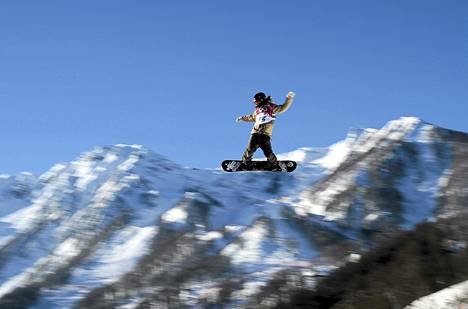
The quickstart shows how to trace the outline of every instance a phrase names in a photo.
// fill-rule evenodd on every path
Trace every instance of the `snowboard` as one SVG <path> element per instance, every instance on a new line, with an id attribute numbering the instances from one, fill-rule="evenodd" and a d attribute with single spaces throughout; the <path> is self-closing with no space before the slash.
<path id="1" fill-rule="evenodd" d="M 256 161 L 244 162 L 241 160 L 224 160 L 221 165 L 224 171 L 229 172 L 252 171 L 259 171 L 282 172 L 291 172 L 295 170 L 298 164 L 294 161 L 288 160 L 278 160 L 275 164 L 271 164 L 267 161 Z"/>

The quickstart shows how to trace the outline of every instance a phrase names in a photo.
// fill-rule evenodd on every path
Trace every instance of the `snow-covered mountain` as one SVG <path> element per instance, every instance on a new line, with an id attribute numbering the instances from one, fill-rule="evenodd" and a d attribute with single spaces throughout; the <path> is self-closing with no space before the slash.
<path id="1" fill-rule="evenodd" d="M 359 258 L 352 251 L 370 247 L 382 233 L 410 229 L 420 222 L 455 215 L 466 208 L 468 175 L 468 135 L 440 128 L 416 118 L 402 118 L 391 122 L 381 129 L 351 130 L 345 139 L 328 148 L 301 148 L 277 157 L 296 160 L 299 166 L 294 173 L 225 173 L 219 169 L 200 170 L 182 166 L 139 145 L 119 145 L 95 148 L 69 163 L 56 165 L 39 178 L 27 173 L 16 176 L 0 176 L 0 305 L 37 308 L 103 307 L 134 308 L 149 306 L 204 307 L 216 304 L 227 307 L 272 306 L 291 288 L 310 285 L 346 260 Z"/>

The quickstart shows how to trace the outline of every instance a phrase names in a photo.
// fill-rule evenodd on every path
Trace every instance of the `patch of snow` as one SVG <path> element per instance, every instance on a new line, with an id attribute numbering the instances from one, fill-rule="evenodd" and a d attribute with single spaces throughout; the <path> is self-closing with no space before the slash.
<path id="1" fill-rule="evenodd" d="M 111 163 L 117 161 L 119 158 L 116 153 L 111 152 L 107 152 L 103 160 L 104 163 Z"/>
<path id="2" fill-rule="evenodd" d="M 312 196 L 308 190 L 301 192 L 299 196 L 299 200 L 295 207 L 295 211 L 299 214 L 311 214 L 319 216 L 323 216 L 325 220 L 335 220 L 340 218 L 343 214 L 333 213 L 327 211 L 327 205 L 338 195 L 347 190 L 350 186 L 354 184 L 356 173 L 353 172 L 345 174 L 334 182 L 329 185 L 325 190 L 318 192 Z"/>
<path id="3" fill-rule="evenodd" d="M 352 146 L 354 151 L 361 152 L 367 152 L 371 149 L 375 147 L 379 144 L 383 145 L 387 143 L 386 140 L 402 140 L 412 134 L 415 130 L 422 122 L 419 118 L 413 117 L 402 117 L 402 118 L 388 122 L 384 127 L 379 130 L 371 129 L 365 129 L 363 134 L 360 135 Z"/>
<path id="4" fill-rule="evenodd" d="M 46 183 L 56 177 L 67 168 L 67 165 L 63 164 L 56 164 L 46 172 L 39 177 L 39 181 Z"/>
<path id="5" fill-rule="evenodd" d="M 78 246 L 79 240 L 75 238 L 68 238 L 60 244 L 54 253 L 57 257 L 59 259 L 66 259 L 67 256 L 76 256 L 79 252 L 79 250 L 77 250 Z"/>
<path id="6" fill-rule="evenodd" d="M 244 226 L 232 225 L 225 225 L 225 227 L 224 227 L 226 231 L 227 232 L 231 233 L 235 233 L 240 231 L 244 229 L 245 228 Z"/>
<path id="7" fill-rule="evenodd" d="M 347 262 L 354 263 L 358 263 L 360 261 L 361 257 L 361 255 L 360 254 L 352 253 L 351 254 L 350 253 L 346 259 Z"/>
<path id="8" fill-rule="evenodd" d="M 299 163 L 310 163 L 322 157 L 326 154 L 327 150 L 326 148 L 315 148 L 303 147 L 296 150 L 290 152 L 278 154 L 277 157 L 280 160 L 291 160 L 295 161 Z"/>
<path id="9" fill-rule="evenodd" d="M 0 218 L 0 222 L 9 223 L 10 227 L 18 230 L 23 231 L 27 230 L 41 219 L 43 214 L 41 205 L 35 204 L 31 206 L 22 208 L 15 212 L 4 217 Z"/>
<path id="10" fill-rule="evenodd" d="M 159 196 L 160 194 L 161 193 L 157 190 L 149 190 L 147 193 L 154 196 Z"/>
<path id="11" fill-rule="evenodd" d="M 257 223 L 250 228 L 245 231 L 238 237 L 236 241 L 230 244 L 224 248 L 221 252 L 222 255 L 229 256 L 232 260 L 233 264 L 240 265 L 247 263 L 255 263 L 260 262 L 263 254 L 261 247 L 262 243 L 264 239 L 267 235 L 267 227 L 262 223 Z"/>
<path id="12" fill-rule="evenodd" d="M 28 281 L 29 277 L 27 272 L 25 272 L 18 275 L 17 275 L 6 282 L 3 282 L 0 287 L 0 298 L 7 294 L 11 292 L 18 287 L 25 285 Z"/>
<path id="13" fill-rule="evenodd" d="M 106 242 L 102 244 L 95 254 L 83 264 L 78 265 L 71 273 L 67 283 L 59 289 L 52 289 L 43 291 L 42 296 L 35 307 L 37 309 L 42 308 L 46 309 L 55 308 L 71 308 L 92 289 L 107 284 L 117 281 L 125 274 L 129 272 L 136 264 L 141 256 L 146 253 L 151 242 L 157 231 L 157 227 L 141 227 L 130 226 L 117 233 Z M 131 303 L 139 304 L 137 300 L 128 303 L 128 308 L 132 308 Z"/>
<path id="14" fill-rule="evenodd" d="M 430 295 L 421 298 L 413 302 L 409 305 L 404 308 L 406 309 L 453 309 L 468 308 L 468 281 L 465 281 L 442 290 Z"/>
<path id="15" fill-rule="evenodd" d="M 121 171 L 128 171 L 133 167 L 134 167 L 137 162 L 139 161 L 139 157 L 136 155 L 131 155 L 129 158 L 118 166 L 117 169 Z"/>
<path id="16" fill-rule="evenodd" d="M 441 192 L 448 186 L 450 179 L 453 173 L 453 169 L 449 168 L 444 171 L 442 176 L 440 178 L 438 184 L 438 191 Z"/>
<path id="17" fill-rule="evenodd" d="M 105 247 L 96 253 L 97 258 L 96 262 L 99 266 L 93 269 L 93 277 L 98 278 L 104 283 L 116 281 L 120 276 L 124 274 L 135 265 L 136 259 L 145 253 L 151 240 L 155 235 L 157 231 L 156 227 L 146 227 L 140 228 L 131 226 L 121 231 L 114 237 L 114 241 L 107 243 Z"/>
<path id="18" fill-rule="evenodd" d="M 251 296 L 255 295 L 259 290 L 261 288 L 267 284 L 264 280 L 257 280 L 255 281 L 249 281 L 243 284 L 243 285 L 242 289 L 233 292 L 231 296 L 232 300 L 242 301 Z"/>
<path id="19" fill-rule="evenodd" d="M 120 305 L 119 305 L 115 308 L 120 309 L 136 309 L 140 307 L 142 302 L 145 300 L 144 297 L 132 297 L 127 303 Z"/>
<path id="20" fill-rule="evenodd" d="M 89 183 L 90 183 L 98 178 L 98 174 L 94 172 L 95 162 L 91 161 L 78 161 L 73 163 L 73 166 L 75 170 L 75 172 L 74 176 L 77 177 L 77 181 L 75 183 L 76 188 L 80 191 L 84 192 L 86 189 Z"/>
<path id="21" fill-rule="evenodd" d="M 364 222 L 371 223 L 379 218 L 379 214 L 373 213 L 369 214 L 364 218 Z"/>
<path id="22" fill-rule="evenodd" d="M 119 143 L 121 144 L 116 144 L 115 147 L 122 148 L 129 148 L 139 150 L 141 150 L 145 148 L 141 145 L 137 144 L 125 144 Z"/>
<path id="23" fill-rule="evenodd" d="M 205 233 L 198 236 L 198 239 L 202 241 L 209 241 L 221 238 L 223 237 L 223 234 L 217 231 L 212 231 Z"/>
<path id="24" fill-rule="evenodd" d="M 428 124 L 423 124 L 419 129 L 418 135 L 416 139 L 417 142 L 424 143 L 432 143 L 433 141 L 433 139 L 432 134 L 435 129 L 436 128 L 432 125 Z"/>
<path id="25" fill-rule="evenodd" d="M 180 205 L 180 206 L 172 208 L 166 212 L 161 217 L 163 221 L 167 222 L 178 223 L 182 223 L 182 224 L 186 222 L 188 216 L 187 211 L 185 205 Z"/>
<path id="26" fill-rule="evenodd" d="M 314 161 L 315 164 L 320 165 L 329 170 L 332 170 L 339 166 L 347 157 L 351 151 L 349 144 L 346 140 L 338 142 L 330 147 L 328 152 L 325 156 Z"/>

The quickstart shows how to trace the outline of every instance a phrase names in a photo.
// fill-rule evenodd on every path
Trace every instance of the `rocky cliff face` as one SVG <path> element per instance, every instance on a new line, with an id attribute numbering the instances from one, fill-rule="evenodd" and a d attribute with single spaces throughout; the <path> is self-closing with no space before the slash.
<path id="1" fill-rule="evenodd" d="M 298 160 L 299 168 L 292 174 L 264 173 L 225 173 L 218 169 L 200 170 L 183 167 L 140 146 L 122 145 L 95 148 L 67 164 L 59 164 L 40 177 L 27 174 L 0 177 L 0 305 L 37 308 L 102 307 L 142 308 L 148 305 L 168 307 L 223 305 L 227 307 L 272 306 L 296 286 L 313 286 L 316 278 L 339 266 L 351 252 L 372 248 L 382 234 L 411 229 L 419 222 L 455 215 L 465 210 L 468 193 L 465 189 L 468 178 L 465 156 L 468 148 L 468 135 L 433 126 L 415 118 L 403 118 L 391 122 L 381 129 L 352 130 L 346 139 L 326 149 L 305 147 L 278 157 Z"/>

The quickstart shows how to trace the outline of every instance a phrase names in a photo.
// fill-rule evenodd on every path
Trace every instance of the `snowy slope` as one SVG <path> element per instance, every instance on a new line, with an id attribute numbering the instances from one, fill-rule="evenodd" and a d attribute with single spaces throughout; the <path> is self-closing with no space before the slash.
<path id="1" fill-rule="evenodd" d="M 71 163 L 57 165 L 38 179 L 40 184 L 29 203 L 20 204 L 0 219 L 5 226 L 4 239 L 9 239 L 9 244 L 2 253 L 6 260 L 2 265 L 0 297 L 12 292 L 19 286 L 27 286 L 33 284 L 44 285 L 42 296 L 37 307 L 65 307 L 73 305 L 82 296 L 97 287 L 117 281 L 143 257 L 162 226 L 169 226 L 175 229 L 196 228 L 197 237 L 201 243 L 217 241 L 214 250 L 229 257 L 230 242 L 238 235 L 255 235 L 260 242 L 269 243 L 273 251 L 264 252 L 263 245 L 260 254 L 274 253 L 281 256 L 284 249 L 271 235 L 260 233 L 255 222 L 265 216 L 280 217 L 278 207 L 268 208 L 263 204 L 265 200 L 292 190 L 286 183 L 299 184 L 292 175 L 269 175 L 265 177 L 243 174 L 229 175 L 217 170 L 198 171 L 182 167 L 139 146 L 133 145 L 118 145 L 111 147 L 97 148 L 82 155 Z M 70 271 L 66 283 L 59 289 L 49 288 L 50 275 L 64 270 Z M 261 259 L 245 261 L 256 271 L 277 267 L 278 262 L 261 263 Z M 308 244 L 302 244 L 300 255 L 309 258 L 315 254 Z M 281 226 L 278 230 L 286 238 L 292 238 L 290 228 Z M 199 204 L 209 205 L 209 211 L 201 217 L 197 208 Z M 242 249 L 246 255 L 255 255 L 258 248 L 248 246 Z M 253 192 L 249 187 L 254 180 L 260 190 Z M 243 236 L 239 236 L 236 242 L 241 242 Z M 310 167 L 303 170 L 311 170 L 316 167 Z M 243 205 L 240 213 L 238 205 Z M 233 257 L 233 265 L 238 264 Z M 313 177 L 320 176 L 318 171 Z"/>
<path id="2" fill-rule="evenodd" d="M 458 173 L 465 142 L 460 136 L 415 118 L 403 118 L 391 122 L 381 129 L 352 130 L 345 139 L 327 148 L 302 148 L 277 156 L 281 159 L 293 159 L 299 163 L 295 173 L 224 173 L 220 168 L 201 170 L 181 166 L 139 145 L 117 145 L 109 147 L 97 147 L 67 164 L 57 164 L 39 178 L 29 174 L 0 177 L 0 305 L 25 301 L 24 306 L 39 308 L 70 308 L 74 306 L 91 308 L 100 302 L 115 307 L 129 308 L 150 303 L 162 305 L 169 301 L 178 305 L 198 306 L 222 303 L 229 307 L 245 306 L 260 302 L 273 304 L 278 296 L 268 288 L 281 277 L 284 285 L 313 284 L 315 276 L 321 276 L 338 265 L 343 256 L 329 253 L 360 246 L 363 231 L 373 231 L 385 229 L 410 229 L 419 222 L 458 211 L 454 205 L 447 211 L 444 200 L 452 201 L 464 196 L 461 192 L 463 174 Z"/>
<path id="3" fill-rule="evenodd" d="M 445 138 L 442 130 L 415 118 L 404 118 L 390 122 L 380 130 L 368 130 L 349 142 L 345 148 L 346 158 L 333 172 L 319 183 L 300 192 L 299 199 L 292 201 L 297 213 L 303 216 L 314 215 L 350 228 L 354 225 L 358 227 L 380 225 L 383 221 L 395 223 L 406 228 L 411 228 L 416 224 L 431 217 L 437 205 L 438 194 L 451 169 L 453 147 Z M 392 206 L 385 202 L 392 198 Z"/>
<path id="4" fill-rule="evenodd" d="M 430 295 L 421 298 L 415 301 L 404 309 L 456 309 L 463 308 L 468 306 L 468 281 L 465 281 L 442 290 Z"/>

